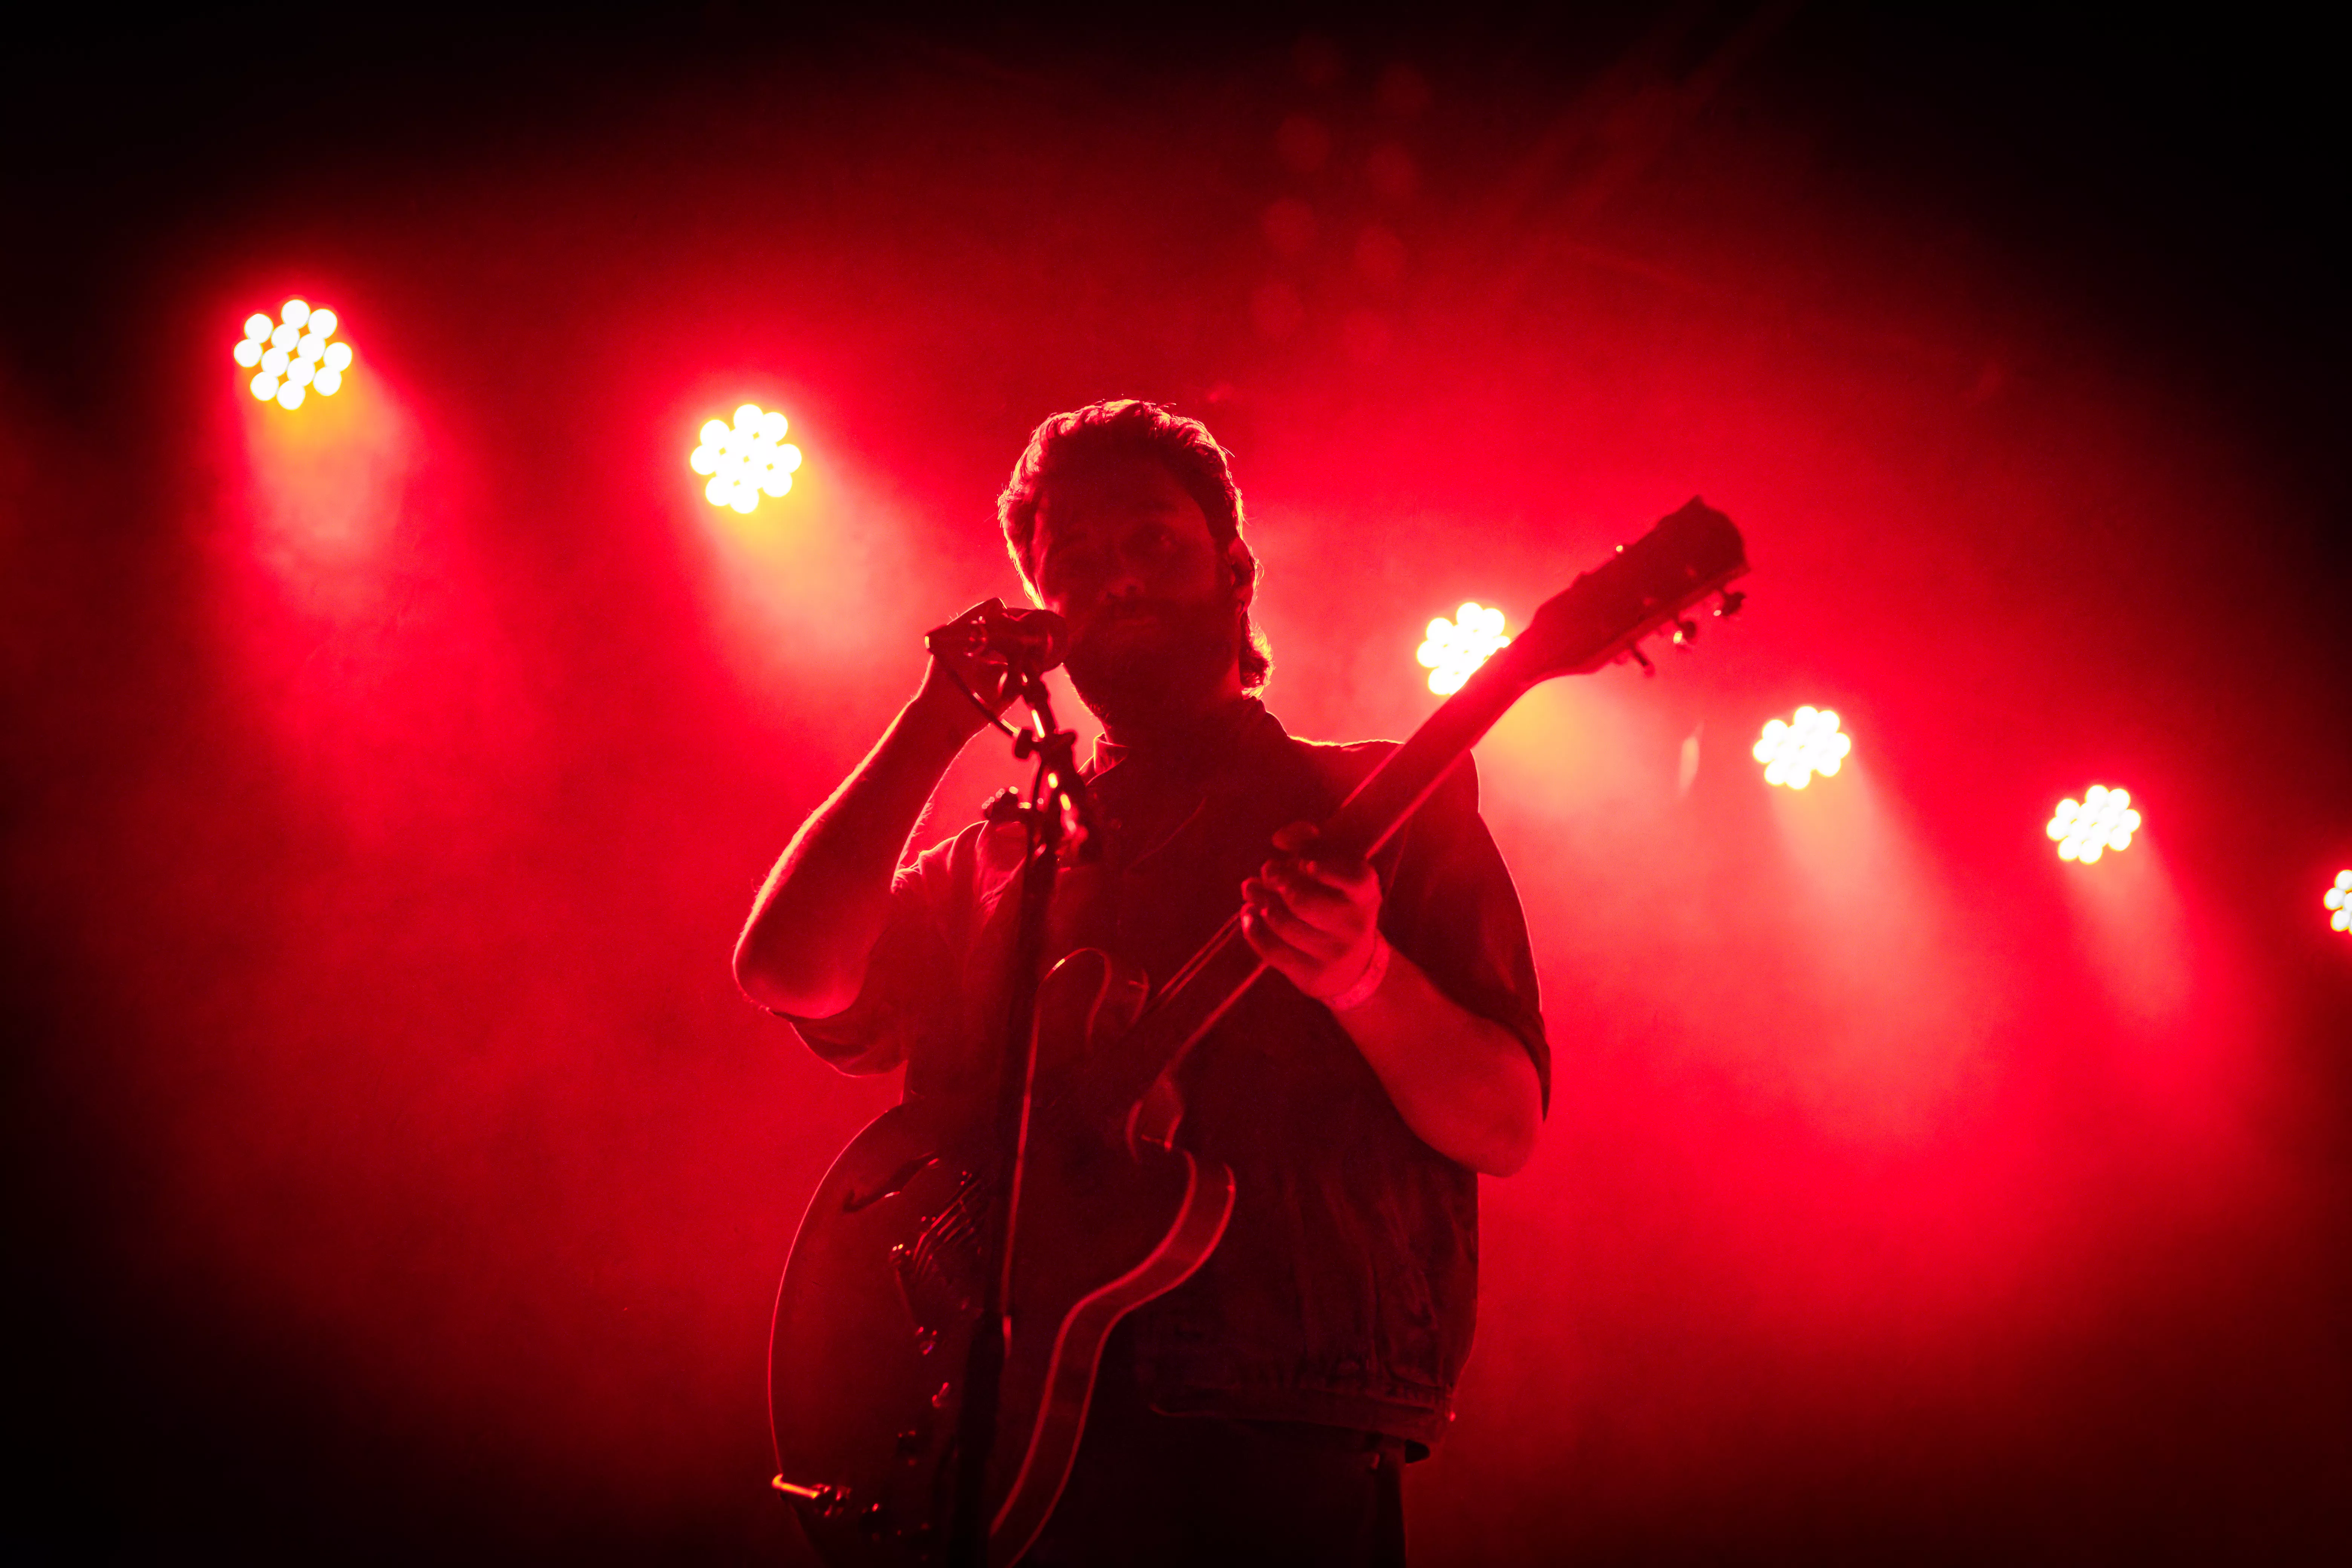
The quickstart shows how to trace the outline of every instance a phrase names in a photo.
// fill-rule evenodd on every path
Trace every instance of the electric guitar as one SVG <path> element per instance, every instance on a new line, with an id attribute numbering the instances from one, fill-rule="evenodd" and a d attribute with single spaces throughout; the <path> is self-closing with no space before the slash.
<path id="1" fill-rule="evenodd" d="M 982 1492 L 991 1568 L 1009 1568 L 1035 1540 L 1061 1494 L 1079 1442 L 1102 1346 L 1121 1317 L 1190 1279 L 1219 1243 L 1235 1202 L 1232 1172 L 1181 1147 L 1175 1074 L 1190 1050 L 1268 967 L 1241 936 L 1238 911 L 1180 971 L 1159 984 L 1109 953 L 1082 949 L 1056 963 L 1037 992 L 1034 1082 L 1015 1210 L 1011 1321 Z M 960 1387 L 982 1293 L 981 1237 L 990 1190 L 984 1116 L 953 1125 L 937 1107 L 915 1104 L 887 1110 L 844 1150 L 811 1199 L 780 1286 L 770 1346 L 770 1394 L 777 1468 L 772 1486 L 792 1502 L 817 1554 L 835 1568 L 918 1568 L 944 1562 L 956 1476 Z M 1697 630 L 1685 613 L 1748 570 L 1741 536 L 1728 520 L 1696 499 L 1542 605 L 1525 632 L 1484 664 L 1321 825 L 1321 842 L 1367 858 L 1398 830 L 1461 757 L 1527 690 L 1548 679 L 1642 656 L 1639 642 L 1664 628 L 1685 643 Z M 1741 595 L 1725 592 L 1717 614 L 1736 609 Z"/>

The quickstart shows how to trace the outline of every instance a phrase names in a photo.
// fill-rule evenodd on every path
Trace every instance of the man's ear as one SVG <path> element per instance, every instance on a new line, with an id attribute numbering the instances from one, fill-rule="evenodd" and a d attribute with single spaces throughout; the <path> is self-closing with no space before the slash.
<path id="1" fill-rule="evenodd" d="M 1239 606 L 1246 610 L 1253 603 L 1259 568 L 1254 554 L 1241 539 L 1237 537 L 1225 544 L 1224 556 L 1228 568 L 1234 575 L 1236 600 Z"/>

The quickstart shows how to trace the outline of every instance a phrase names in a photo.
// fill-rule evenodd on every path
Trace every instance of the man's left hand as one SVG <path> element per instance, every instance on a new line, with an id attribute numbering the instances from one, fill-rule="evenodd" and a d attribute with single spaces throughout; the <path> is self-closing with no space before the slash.
<path id="1" fill-rule="evenodd" d="M 1243 884 L 1242 931 L 1255 950 L 1307 995 L 1321 1001 L 1344 994 L 1369 977 L 1382 940 L 1376 925 L 1382 896 L 1376 873 L 1366 860 L 1333 853 L 1318 854 L 1318 828 L 1310 822 L 1297 822 L 1278 830 L 1272 838 L 1278 854 Z"/>

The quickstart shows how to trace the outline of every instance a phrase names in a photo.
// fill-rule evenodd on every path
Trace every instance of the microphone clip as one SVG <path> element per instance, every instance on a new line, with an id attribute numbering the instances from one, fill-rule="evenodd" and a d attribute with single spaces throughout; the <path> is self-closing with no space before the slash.
<path id="1" fill-rule="evenodd" d="M 1061 664 L 1069 640 L 1067 624 L 1059 615 L 1043 609 L 1012 610 L 993 596 L 971 607 L 953 620 L 925 634 L 926 648 L 935 655 L 999 659 L 1015 672 L 1034 679 Z"/>

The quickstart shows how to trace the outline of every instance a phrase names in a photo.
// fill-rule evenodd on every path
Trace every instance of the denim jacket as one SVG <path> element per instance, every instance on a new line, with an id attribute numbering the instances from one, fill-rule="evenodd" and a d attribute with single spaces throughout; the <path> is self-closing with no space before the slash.
<path id="1" fill-rule="evenodd" d="M 1477 1178 L 1415 1136 L 1332 1013 L 1271 972 L 1259 979 L 1194 1049 L 1178 1075 L 1185 1106 L 1179 1142 L 1234 1168 L 1238 1197 L 1226 1237 L 1192 1280 L 1134 1313 L 1120 1339 L 1150 1404 L 1164 1412 L 1321 1425 L 1383 1434 L 1423 1449 L 1442 1435 L 1475 1324 Z M 1276 828 L 1327 816 L 1391 747 L 1388 742 L 1331 746 L 1295 741 L 1255 700 L 1245 700 L 1191 744 L 1154 755 L 1102 745 L 1089 775 L 1107 844 L 1100 863 L 1066 871 L 1055 901 L 1052 952 L 1099 946 L 1141 963 L 1152 976 L 1171 974 L 1238 908 L 1241 882 L 1268 858 Z M 793 1021 L 809 1045 L 846 1071 L 880 1071 L 905 1063 L 908 1096 L 969 1093 L 992 1077 L 1022 844 L 1019 828 L 976 824 L 904 865 L 858 1001 L 833 1019 Z M 1458 1004 L 1508 1028 L 1525 1043 L 1549 1095 L 1549 1061 L 1524 921 L 1509 877 L 1477 813 L 1475 775 L 1467 757 L 1378 856 L 1383 934 Z"/>

